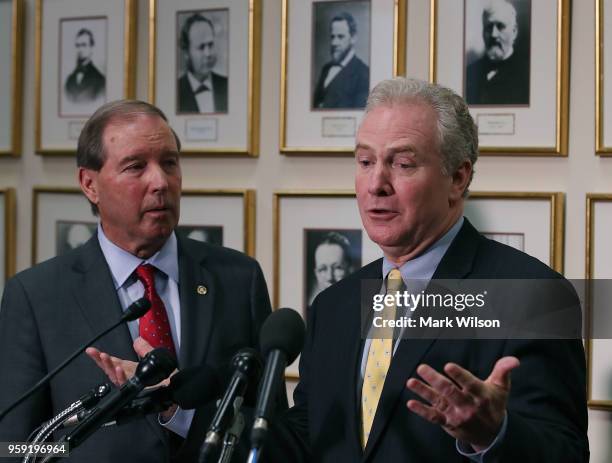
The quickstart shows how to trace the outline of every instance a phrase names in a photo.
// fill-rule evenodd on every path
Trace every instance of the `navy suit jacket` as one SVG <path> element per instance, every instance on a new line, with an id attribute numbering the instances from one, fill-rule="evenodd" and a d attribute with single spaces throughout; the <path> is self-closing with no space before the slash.
<path id="1" fill-rule="evenodd" d="M 95 234 L 85 245 L 71 252 L 35 266 L 18 274 L 7 282 L 3 295 L 0 317 L 0 410 L 5 407 L 95 334 L 116 321 L 122 312 L 111 274 Z M 260 326 L 271 311 L 267 288 L 260 268 L 256 261 L 236 251 L 179 237 L 179 276 L 181 339 L 179 367 L 183 368 L 206 364 L 214 368 L 226 369 L 233 355 L 243 347 L 257 347 Z M 34 428 L 60 411 L 95 386 L 109 380 L 87 355 L 81 355 L 52 381 L 51 385 L 19 406 L 0 422 L 0 441 L 24 441 Z M 71 453 L 70 462 L 103 462 L 114 463 L 126 461 L 156 463 L 169 462 L 171 455 L 169 437 L 171 433 L 158 424 L 156 414 L 121 426 L 101 429 Z M 128 327 L 123 325 L 102 338 L 96 345 L 99 349 L 121 358 L 137 361 Z M 207 288 L 206 294 L 199 294 L 196 290 L 200 284 Z M 197 411 L 194 420 L 200 420 Z"/>
<path id="2" fill-rule="evenodd" d="M 192 89 L 187 74 L 185 74 L 179 78 L 177 85 L 177 113 L 200 113 L 193 90 Z M 228 104 L 228 78 L 212 72 L 211 76 L 213 87 L 213 97 L 215 108 L 215 112 L 227 112 Z"/>
<path id="3" fill-rule="evenodd" d="M 455 440 L 439 426 L 429 423 L 406 408 L 407 400 L 418 398 L 406 388 L 406 380 L 416 376 L 416 367 L 425 362 L 440 372 L 447 362 L 456 362 L 483 380 L 488 376 L 499 358 L 509 355 L 517 356 L 522 364 L 512 372 L 512 386 L 507 407 L 507 429 L 499 455 L 499 462 L 572 463 L 588 461 L 585 359 L 580 339 L 564 340 L 503 339 L 499 340 L 420 338 L 403 339 L 399 344 L 391 363 L 366 448 L 362 451 L 360 441 L 360 404 L 358 388 L 363 347 L 360 308 L 363 300 L 370 302 L 381 286 L 382 259 L 370 264 L 319 294 L 315 300 L 310 315 L 307 338 L 300 362 L 300 381 L 294 393 L 295 406 L 276 422 L 261 461 L 323 462 L 328 463 L 351 462 L 468 462 L 455 449 Z M 487 239 L 478 233 L 467 219 L 437 268 L 433 279 L 524 279 L 543 278 L 560 282 L 555 288 L 579 308 L 579 302 L 569 283 L 538 260 L 509 247 Z M 538 310 L 539 302 L 550 294 L 526 294 L 517 304 L 533 302 L 531 309 Z M 373 293 L 360 299 L 364 281 L 379 280 Z M 506 294 L 499 295 L 514 304 L 517 300 L 510 284 Z"/>

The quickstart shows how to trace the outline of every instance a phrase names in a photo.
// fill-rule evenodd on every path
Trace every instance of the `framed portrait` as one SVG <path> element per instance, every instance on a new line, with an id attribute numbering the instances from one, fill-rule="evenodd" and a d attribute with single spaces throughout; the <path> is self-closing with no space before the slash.
<path id="1" fill-rule="evenodd" d="M 596 154 L 603 156 L 612 156 L 612 129 L 610 122 L 612 119 L 612 75 L 606 71 L 606 62 L 609 67 L 612 62 L 612 33 L 610 33 L 610 28 L 612 24 L 612 2 L 609 0 L 595 0 L 596 16 L 596 107 Z M 607 27 L 608 33 L 605 32 Z"/>
<path id="2" fill-rule="evenodd" d="M 182 154 L 207 155 L 239 155 L 258 156 L 259 150 L 261 32 L 261 0 L 219 0 L 204 4 L 196 0 L 180 0 L 173 2 L 149 0 L 150 11 L 149 68 L 149 100 L 165 112 L 183 144 Z"/>
<path id="3" fill-rule="evenodd" d="M 133 97 L 135 93 L 136 11 L 136 0 L 126 0 L 115 2 L 102 2 L 71 0 L 36 0 L 35 59 L 35 152 L 45 155 L 70 155 L 75 153 L 78 137 L 85 122 L 98 107 L 109 101 Z"/>
<path id="4" fill-rule="evenodd" d="M 23 56 L 23 18 L 24 4 L 23 0 L 0 0 L 0 60 L 3 64 L 0 68 L 0 156 L 17 156 L 21 155 L 23 89 L 22 84 Z"/>
<path id="5" fill-rule="evenodd" d="M 609 238 L 612 232 L 612 194 L 598 194 L 592 193 L 587 195 L 586 202 L 586 256 L 585 277 L 587 281 L 586 323 L 587 378 L 587 398 L 589 407 L 596 409 L 612 410 L 612 359 L 609 354 L 612 347 L 612 337 L 610 333 L 612 325 L 612 313 L 610 309 L 610 302 L 612 294 L 610 283 L 612 276 L 612 245 Z"/>
<path id="6" fill-rule="evenodd" d="M 569 57 L 569 28 L 570 6 L 568 0 L 431 0 L 431 19 L 430 80 L 449 87 L 464 97 L 478 126 L 480 142 L 480 152 L 484 154 L 556 156 L 566 156 L 568 151 Z"/>
<path id="7" fill-rule="evenodd" d="M 16 218 L 15 195 L 15 190 L 10 187 L 5 189 L 0 189 L 0 294 L 2 294 L 6 279 L 15 274 L 16 252 Z"/>
<path id="8" fill-rule="evenodd" d="M 51 258 L 65 253 L 82 245 L 95 233 L 98 220 L 91 210 L 90 204 L 79 188 L 70 188 L 38 186 L 33 188 L 32 205 L 32 265 L 36 264 Z"/>
<path id="9" fill-rule="evenodd" d="M 471 192 L 465 204 L 464 214 L 476 228 L 487 237 L 516 248 L 542 261 L 558 272 L 563 274 L 564 216 L 564 193 L 555 192 Z"/>
<path id="10" fill-rule="evenodd" d="M 250 189 L 240 190 L 229 189 L 225 190 L 195 190 L 187 189 L 182 191 L 180 220 L 177 231 L 184 236 L 198 240 L 235 249 L 255 258 L 255 191 Z"/>
<path id="11" fill-rule="evenodd" d="M 405 73 L 406 0 L 282 0 L 281 84 L 281 118 L 280 151 L 285 154 L 353 154 L 354 139 L 370 89 L 382 80 Z"/>
<path id="12" fill-rule="evenodd" d="M 370 262 L 382 257 L 378 246 L 370 241 L 362 225 L 354 193 L 350 191 L 280 191 L 274 193 L 274 278 L 273 307 L 291 307 L 299 312 L 308 323 L 308 309 L 314 298 L 319 292 Z M 297 378 L 299 360 L 288 367 L 286 373 L 289 378 Z"/>

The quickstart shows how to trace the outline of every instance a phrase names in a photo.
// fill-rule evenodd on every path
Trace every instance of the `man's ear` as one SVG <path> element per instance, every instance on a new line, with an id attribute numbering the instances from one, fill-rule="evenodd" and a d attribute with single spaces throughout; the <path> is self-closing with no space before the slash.
<path id="1" fill-rule="evenodd" d="M 83 192 L 90 202 L 97 205 L 99 201 L 98 190 L 97 186 L 98 172 L 93 170 L 82 167 L 78 167 L 78 179 L 80 187 Z"/>
<path id="2" fill-rule="evenodd" d="M 465 160 L 456 170 L 452 175 L 452 185 L 449 200 L 454 202 L 462 198 L 464 193 L 467 188 L 471 178 L 473 169 L 472 164 L 469 160 Z"/>

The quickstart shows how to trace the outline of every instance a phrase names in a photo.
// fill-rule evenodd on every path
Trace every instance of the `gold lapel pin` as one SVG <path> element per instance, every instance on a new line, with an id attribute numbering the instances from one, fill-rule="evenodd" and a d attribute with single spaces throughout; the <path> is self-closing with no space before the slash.
<path id="1" fill-rule="evenodd" d="M 196 290 L 199 295 L 206 295 L 208 291 L 207 287 L 203 285 L 198 285 Z"/>

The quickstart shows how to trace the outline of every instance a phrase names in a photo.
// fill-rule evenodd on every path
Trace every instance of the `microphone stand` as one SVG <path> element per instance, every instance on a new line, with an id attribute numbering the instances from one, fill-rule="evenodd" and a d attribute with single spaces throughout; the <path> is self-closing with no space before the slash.
<path id="1" fill-rule="evenodd" d="M 233 406 L 234 406 L 234 417 L 231 425 L 224 435 L 223 444 L 221 454 L 217 463 L 230 463 L 236 445 L 245 426 L 245 420 L 243 415 L 240 410 L 243 400 L 240 396 L 235 399 Z"/>

